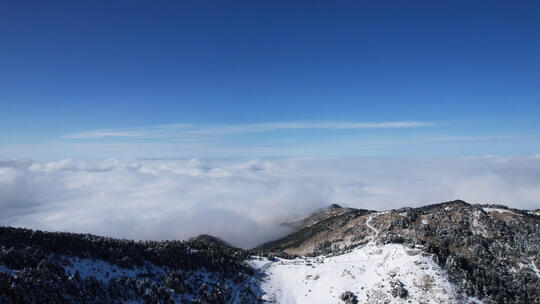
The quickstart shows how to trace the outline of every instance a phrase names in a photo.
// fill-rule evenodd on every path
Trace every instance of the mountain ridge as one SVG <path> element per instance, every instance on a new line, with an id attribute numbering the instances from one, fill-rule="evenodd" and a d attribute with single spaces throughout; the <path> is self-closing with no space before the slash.
<path id="1" fill-rule="evenodd" d="M 385 211 L 345 208 L 335 204 L 316 211 L 295 223 L 296 230 L 291 234 L 247 250 L 233 247 L 225 241 L 209 235 L 200 235 L 186 241 L 136 241 L 62 232 L 46 232 L 20 228 L 0 227 L 0 303 L 33 303 L 38 299 L 44 303 L 122 303 L 128 301 L 135 303 L 288 303 L 313 301 L 330 297 L 361 300 L 370 303 L 384 302 L 401 303 L 423 299 L 427 302 L 439 301 L 445 303 L 540 303 L 540 215 L 534 210 L 521 210 L 493 204 L 469 204 L 462 199 L 414 208 L 408 207 Z M 374 277 L 358 270 L 362 268 L 371 269 L 380 275 Z M 333 277 L 338 270 L 343 273 L 328 282 L 322 279 Z M 304 278 L 287 281 L 299 273 L 305 274 Z M 342 291 L 342 296 L 332 293 L 332 286 Z M 363 276 L 371 285 L 360 286 Z M 438 295 L 430 300 L 429 293 Z M 390 268 L 394 264 L 407 266 Z M 408 269 L 416 269 L 413 276 Z M 292 266 L 297 271 L 289 273 Z"/>
<path id="2" fill-rule="evenodd" d="M 378 244 L 404 244 L 411 247 L 420 247 L 433 256 L 436 263 L 448 271 L 455 282 L 470 295 L 479 298 L 489 298 L 500 303 L 509 303 L 509 299 L 518 299 L 515 303 L 534 303 L 540 300 L 540 275 L 537 271 L 540 267 L 540 216 L 527 210 L 521 210 L 499 205 L 473 205 L 461 200 L 456 200 L 414 208 L 403 208 L 381 212 L 357 209 L 353 209 L 336 217 L 329 218 L 311 226 L 303 227 L 296 232 L 282 238 L 260 245 L 258 249 L 278 255 L 299 256 L 339 255 L 367 244 L 373 237 Z M 373 236 L 372 226 L 378 230 L 377 235 Z"/>

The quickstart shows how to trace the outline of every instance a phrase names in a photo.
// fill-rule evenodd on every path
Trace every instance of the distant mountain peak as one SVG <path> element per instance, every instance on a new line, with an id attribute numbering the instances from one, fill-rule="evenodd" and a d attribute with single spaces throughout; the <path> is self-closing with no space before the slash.
<path id="1" fill-rule="evenodd" d="M 334 216 L 348 212 L 351 209 L 347 208 L 344 208 L 337 203 L 333 203 L 327 207 L 319 209 L 315 211 L 308 216 L 301 218 L 301 219 L 283 223 L 280 225 L 298 230 L 318 223 L 321 220 Z"/>
<path id="2" fill-rule="evenodd" d="M 339 209 L 343 209 L 343 207 L 336 203 L 331 204 L 328 208 L 330 210 Z"/>
<path id="3" fill-rule="evenodd" d="M 217 237 L 211 235 L 205 234 L 201 234 L 196 237 L 190 238 L 187 242 L 191 244 L 196 243 L 201 243 L 205 245 L 205 246 L 216 247 L 232 247 L 230 248 L 234 247 L 232 246 L 223 240 Z"/>

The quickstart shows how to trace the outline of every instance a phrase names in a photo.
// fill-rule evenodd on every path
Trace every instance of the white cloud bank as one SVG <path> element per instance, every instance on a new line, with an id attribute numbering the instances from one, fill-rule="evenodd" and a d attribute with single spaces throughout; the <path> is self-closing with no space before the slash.
<path id="1" fill-rule="evenodd" d="M 48 230 L 63 230 L 137 239 L 183 239 L 203 233 L 216 235 L 238 246 L 250 247 L 286 233 L 277 225 L 334 202 L 353 207 L 372 209 L 387 209 L 460 199 L 475 203 L 502 203 L 513 207 L 529 209 L 540 208 L 540 158 L 536 156 L 525 157 L 504 157 L 415 159 L 379 158 L 244 160 L 158 160 L 136 161 L 100 160 L 87 161 L 67 159 L 49 162 L 14 160 L 0 161 L 0 224 Z"/>

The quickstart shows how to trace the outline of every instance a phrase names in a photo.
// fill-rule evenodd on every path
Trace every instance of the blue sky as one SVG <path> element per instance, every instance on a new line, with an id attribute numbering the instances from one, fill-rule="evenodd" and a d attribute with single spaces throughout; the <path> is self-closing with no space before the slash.
<path id="1" fill-rule="evenodd" d="M 423 2 L 409 4 L 399 1 L 383 4 L 361 1 L 313 2 L 161 1 L 3 1 L 0 7 L 0 158 L 122 157 L 163 157 L 380 156 L 431 156 L 540 153 L 540 2 L 477 1 Z"/>

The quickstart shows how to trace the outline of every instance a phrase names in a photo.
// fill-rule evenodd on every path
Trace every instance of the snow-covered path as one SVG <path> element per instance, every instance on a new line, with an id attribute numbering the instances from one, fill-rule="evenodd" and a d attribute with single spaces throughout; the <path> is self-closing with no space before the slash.
<path id="1" fill-rule="evenodd" d="M 375 232 L 375 237 L 373 238 L 375 238 L 379 235 L 379 231 L 374 227 L 370 224 L 371 219 L 372 221 L 373 216 L 371 213 L 370 215 L 366 222 L 366 226 L 367 226 Z"/>

